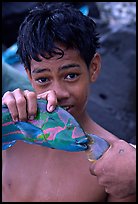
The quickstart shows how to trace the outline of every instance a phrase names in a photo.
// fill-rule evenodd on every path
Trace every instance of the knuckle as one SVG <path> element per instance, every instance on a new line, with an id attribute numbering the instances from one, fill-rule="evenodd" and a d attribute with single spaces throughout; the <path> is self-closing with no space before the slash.
<path id="1" fill-rule="evenodd" d="M 49 93 L 55 96 L 56 96 L 56 91 L 54 90 L 50 90 Z"/>
<path id="2" fill-rule="evenodd" d="M 124 140 L 120 139 L 119 140 L 120 144 L 125 144 L 126 142 Z"/>
<path id="3" fill-rule="evenodd" d="M 4 93 L 3 98 L 8 95 L 12 93 L 9 91 L 8 91 Z"/>
<path id="4" fill-rule="evenodd" d="M 6 91 L 2 97 L 2 102 L 5 103 L 6 101 L 10 101 L 8 100 L 11 95 L 11 93 L 12 92 L 8 91 L 7 92 Z"/>
<path id="5" fill-rule="evenodd" d="M 55 94 L 55 91 L 53 90 L 49 90 L 45 93 L 49 93 L 47 94 L 51 93 Z"/>
<path id="6" fill-rule="evenodd" d="M 27 92 L 27 97 L 30 98 L 36 98 L 36 93 L 34 92 Z"/>
<path id="7" fill-rule="evenodd" d="M 25 98 L 21 97 L 20 97 L 17 99 L 16 100 L 17 105 L 24 106 L 22 105 L 26 104 L 26 102 Z"/>
<path id="8" fill-rule="evenodd" d="M 21 93 L 23 91 L 19 88 L 18 88 L 14 90 L 13 93 L 13 94 L 17 93 Z"/>
<path id="9" fill-rule="evenodd" d="M 20 91 L 21 89 L 20 88 L 16 88 L 15 90 Z"/>
<path id="10" fill-rule="evenodd" d="M 114 147 L 118 148 L 123 147 L 126 145 L 126 141 L 125 141 L 121 139 L 118 140 L 114 142 Z"/>

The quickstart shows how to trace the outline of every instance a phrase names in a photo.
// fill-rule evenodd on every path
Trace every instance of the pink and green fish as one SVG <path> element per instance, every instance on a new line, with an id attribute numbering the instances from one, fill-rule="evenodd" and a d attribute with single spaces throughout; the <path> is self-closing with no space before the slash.
<path id="1" fill-rule="evenodd" d="M 15 141 L 21 140 L 30 144 L 34 144 L 43 146 L 55 149 L 73 152 L 85 151 L 88 152 L 88 156 L 89 160 L 93 160 L 100 158 L 105 151 L 109 148 L 109 144 L 103 139 L 95 135 L 91 134 L 86 134 L 83 130 L 79 124 L 72 115 L 62 108 L 58 106 L 56 108 L 53 112 L 49 113 L 46 109 L 47 102 L 40 98 L 37 102 L 38 106 L 38 110 L 37 115 L 34 120 L 29 120 L 26 122 L 20 121 L 22 122 L 14 122 L 12 119 L 8 109 L 4 104 L 2 107 L 2 149 L 5 150 L 13 146 L 17 142 Z"/>

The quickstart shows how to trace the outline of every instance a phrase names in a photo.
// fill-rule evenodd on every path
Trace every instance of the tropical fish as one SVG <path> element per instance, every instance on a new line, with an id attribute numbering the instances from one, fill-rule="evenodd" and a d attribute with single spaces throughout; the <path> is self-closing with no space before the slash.
<path id="1" fill-rule="evenodd" d="M 75 119 L 72 115 L 62 108 L 58 106 L 56 108 L 53 112 L 46 111 L 47 101 L 42 99 L 38 99 L 37 103 L 38 107 L 37 110 L 37 115 L 34 120 L 29 120 L 26 122 L 21 121 L 15 122 L 12 120 L 11 115 L 6 105 L 2 105 L 2 149 L 5 150 L 11 147 L 15 144 L 17 140 L 21 140 L 30 144 L 35 144 L 55 149 L 73 152 L 86 151 L 88 156 L 88 160 L 94 160 L 100 158 L 105 151 L 109 148 L 109 144 L 103 139 L 95 135 L 91 134 L 86 134 L 83 130 L 80 125 Z"/>

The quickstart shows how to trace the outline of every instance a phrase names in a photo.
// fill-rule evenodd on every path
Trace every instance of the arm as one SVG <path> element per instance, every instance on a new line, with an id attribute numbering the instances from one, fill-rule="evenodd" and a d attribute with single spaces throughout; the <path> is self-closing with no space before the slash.
<path id="1" fill-rule="evenodd" d="M 126 198 L 136 193 L 136 149 L 126 142 L 122 140 L 118 139 L 118 140 L 111 144 L 111 147 L 104 154 L 100 159 L 95 162 L 91 163 L 90 170 L 91 174 L 92 174 L 96 175 L 98 180 L 99 184 L 104 186 L 107 193 L 110 194 L 110 200 L 113 195 L 114 198 L 121 199 Z"/>

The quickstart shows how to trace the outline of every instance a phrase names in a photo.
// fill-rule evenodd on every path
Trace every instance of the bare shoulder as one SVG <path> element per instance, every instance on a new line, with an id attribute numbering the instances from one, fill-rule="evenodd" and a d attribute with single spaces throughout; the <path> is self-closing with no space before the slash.
<path id="1" fill-rule="evenodd" d="M 112 133 L 108 131 L 104 128 L 95 122 L 91 119 L 88 121 L 88 123 L 85 131 L 89 133 L 94 134 L 101 137 L 106 140 L 106 139 L 112 143 L 113 142 L 119 139 L 118 138 L 118 137 L 113 134 Z"/>

